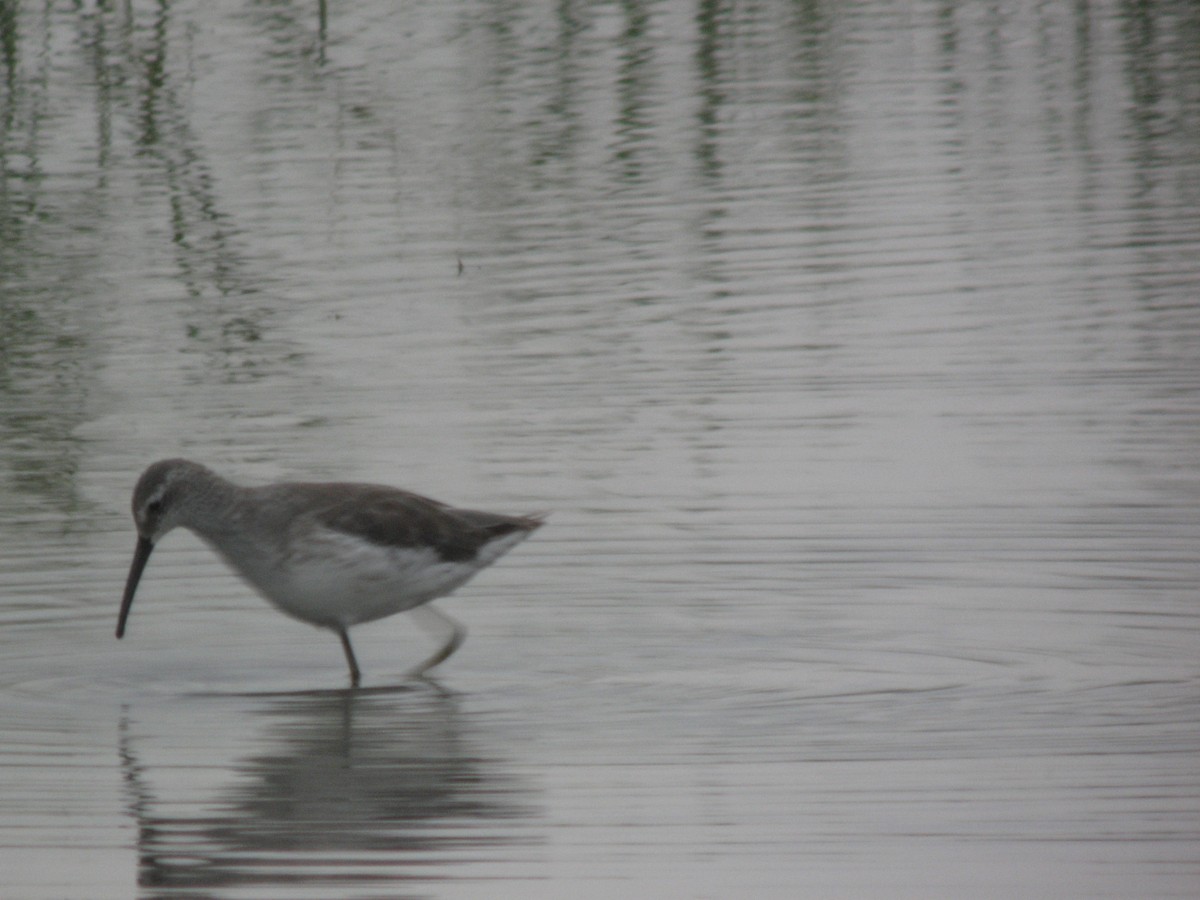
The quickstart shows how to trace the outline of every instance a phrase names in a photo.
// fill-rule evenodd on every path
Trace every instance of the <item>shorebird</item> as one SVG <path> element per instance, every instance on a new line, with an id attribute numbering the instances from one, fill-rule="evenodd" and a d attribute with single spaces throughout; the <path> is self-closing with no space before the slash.
<path id="1" fill-rule="evenodd" d="M 207 542 L 238 575 L 281 611 L 297 619 L 333 631 L 340 639 L 355 688 L 362 678 L 348 634 L 349 627 L 412 609 L 424 626 L 441 630 L 446 638 L 438 651 L 409 672 L 418 675 L 447 659 L 466 638 L 461 624 L 428 604 L 456 589 L 527 537 L 543 523 L 542 515 L 515 516 L 458 508 L 393 487 L 358 483 L 281 483 L 258 487 L 240 487 L 201 465 L 181 458 L 152 463 L 142 474 L 133 492 L 132 507 L 138 538 L 119 613 L 115 637 L 122 638 L 140 577 L 156 544 L 175 527 L 185 527 Z"/>

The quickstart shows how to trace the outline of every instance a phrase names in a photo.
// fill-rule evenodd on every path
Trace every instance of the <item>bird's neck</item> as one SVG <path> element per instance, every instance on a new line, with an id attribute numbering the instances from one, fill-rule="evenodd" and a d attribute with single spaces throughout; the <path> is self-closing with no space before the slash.
<path id="1" fill-rule="evenodd" d="M 185 499 L 181 524 L 211 544 L 219 546 L 227 534 L 238 529 L 246 508 L 243 498 L 247 490 L 206 469 L 205 477 L 194 486 Z"/>

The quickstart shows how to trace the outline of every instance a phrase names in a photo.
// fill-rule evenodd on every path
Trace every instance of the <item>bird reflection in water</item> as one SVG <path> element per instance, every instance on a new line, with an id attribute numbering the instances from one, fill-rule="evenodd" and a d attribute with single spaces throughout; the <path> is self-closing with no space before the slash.
<path id="1" fill-rule="evenodd" d="M 137 824 L 138 879 L 144 896 L 154 896 L 154 888 L 225 888 L 243 886 L 353 886 L 356 896 L 396 896 L 401 885 L 419 890 L 419 882 L 453 878 L 456 861 L 478 864 L 486 847 L 507 863 L 521 856 L 518 848 L 536 843 L 532 830 L 513 826 L 534 813 L 524 790 L 493 761 L 480 756 L 461 735 L 462 716 L 452 695 L 430 688 L 405 689 L 306 693 L 272 698 L 251 713 L 266 726 L 261 751 L 216 772 L 224 784 L 210 796 L 195 797 L 194 780 L 182 775 L 194 758 L 191 752 L 174 750 L 176 761 L 157 767 L 141 760 L 160 756 L 161 739 L 143 733 L 145 718 L 126 708 L 119 724 L 120 758 L 131 814 Z M 216 730 L 245 719 L 245 709 L 212 725 Z"/>

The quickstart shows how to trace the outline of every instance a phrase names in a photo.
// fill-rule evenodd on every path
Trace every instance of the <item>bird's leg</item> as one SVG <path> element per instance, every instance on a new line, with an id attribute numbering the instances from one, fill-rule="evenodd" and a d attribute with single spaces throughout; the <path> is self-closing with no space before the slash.
<path id="1" fill-rule="evenodd" d="M 361 679 L 361 674 L 348 635 L 347 630 L 343 627 L 338 627 L 336 630 L 339 637 L 350 669 L 351 683 L 352 687 L 358 687 Z"/>
<path id="2" fill-rule="evenodd" d="M 430 633 L 439 632 L 447 637 L 438 651 L 406 673 L 413 677 L 419 676 L 442 662 L 455 652 L 465 639 L 467 631 L 461 623 L 428 604 L 414 608 L 410 612 L 420 626 Z"/>

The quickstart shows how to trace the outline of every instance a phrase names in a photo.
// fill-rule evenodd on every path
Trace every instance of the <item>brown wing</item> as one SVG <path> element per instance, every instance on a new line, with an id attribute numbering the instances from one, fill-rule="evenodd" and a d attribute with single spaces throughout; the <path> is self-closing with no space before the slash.
<path id="1" fill-rule="evenodd" d="M 413 493 L 383 486 L 348 484 L 321 485 L 326 501 L 312 512 L 315 520 L 326 527 L 359 537 L 383 547 L 433 547 L 442 560 L 459 562 L 473 559 L 481 547 L 495 538 L 519 530 L 531 530 L 541 524 L 539 519 L 459 509 Z"/>

